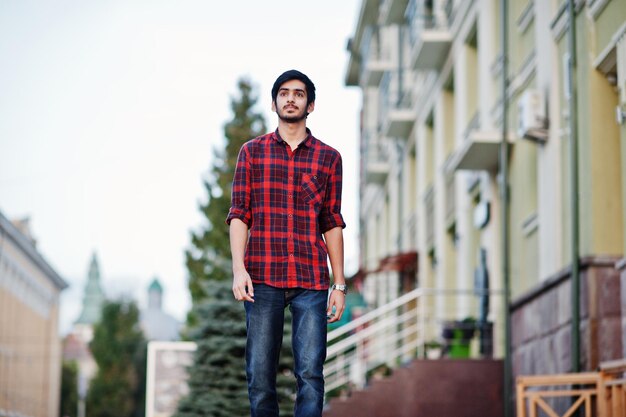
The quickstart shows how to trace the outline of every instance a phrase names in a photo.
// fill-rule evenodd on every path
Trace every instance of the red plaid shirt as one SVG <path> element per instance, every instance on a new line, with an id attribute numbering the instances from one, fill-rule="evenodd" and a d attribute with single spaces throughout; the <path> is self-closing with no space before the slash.
<path id="1" fill-rule="evenodd" d="M 240 150 L 232 187 L 232 201 L 226 223 L 237 217 L 248 225 L 250 231 L 245 256 L 245 266 L 253 281 L 281 288 L 299 288 L 324 290 L 329 288 L 328 252 L 322 234 L 335 227 L 346 227 L 341 214 L 342 162 L 339 152 L 314 137 L 307 128 L 308 137 L 293 151 L 279 135 L 278 130 L 256 138 L 245 143 Z"/>

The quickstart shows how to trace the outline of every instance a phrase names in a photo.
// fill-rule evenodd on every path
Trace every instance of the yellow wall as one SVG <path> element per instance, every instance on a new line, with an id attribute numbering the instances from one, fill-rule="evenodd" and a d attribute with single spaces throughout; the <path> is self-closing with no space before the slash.
<path id="1" fill-rule="evenodd" d="M 617 104 L 617 94 L 604 76 L 593 67 L 593 60 L 596 56 L 592 52 L 596 27 L 590 26 L 590 21 L 584 16 L 579 15 L 577 21 L 579 58 L 577 67 L 579 140 L 580 158 L 581 210 L 581 255 L 614 255 L 622 253 L 622 211 L 620 163 L 621 148 L 619 138 L 619 127 L 615 121 L 615 108 Z"/>
<path id="2" fill-rule="evenodd" d="M 0 409 L 30 417 L 58 417 L 60 390 L 61 346 L 58 325 L 58 296 L 60 291 L 29 257 L 8 238 L 4 242 L 0 266 Z"/>
<path id="3" fill-rule="evenodd" d="M 601 53 L 611 42 L 616 32 L 626 21 L 626 2 L 623 0 L 611 0 L 602 12 L 598 17 L 593 29 L 595 33 L 596 39 L 593 45 L 596 53 L 597 54 Z"/>

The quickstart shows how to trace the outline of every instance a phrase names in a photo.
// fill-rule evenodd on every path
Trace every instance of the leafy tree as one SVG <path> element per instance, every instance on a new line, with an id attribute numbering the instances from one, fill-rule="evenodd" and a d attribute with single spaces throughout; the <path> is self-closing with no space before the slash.
<path id="1" fill-rule="evenodd" d="M 134 302 L 120 301 L 106 302 L 103 307 L 101 321 L 94 326 L 94 337 L 90 344 L 90 349 L 98 367 L 98 372 L 90 384 L 86 402 L 87 415 L 94 417 L 138 417 L 144 415 L 145 405 L 145 371 L 146 343 L 139 325 L 139 310 Z"/>
<path id="2" fill-rule="evenodd" d="M 76 416 L 78 403 L 78 366 L 76 361 L 63 361 L 62 365 L 61 388 L 60 413 L 60 417 L 72 416 Z"/>
<path id="3" fill-rule="evenodd" d="M 232 283 L 232 262 L 229 244 L 229 228 L 224 222 L 230 206 L 231 186 L 239 150 L 246 141 L 265 133 L 265 123 L 262 114 L 255 112 L 256 99 L 251 82 L 242 79 L 238 83 L 239 95 L 231 100 L 232 118 L 224 127 L 225 143 L 223 149 L 215 150 L 209 180 L 204 181 L 209 201 L 199 207 L 206 219 L 203 230 L 191 236 L 191 247 L 186 253 L 186 262 L 189 273 L 189 287 L 192 297 L 192 310 L 188 317 L 188 337 L 198 343 L 193 365 L 189 371 L 189 395 L 179 402 L 177 417 L 209 416 L 214 417 L 236 417 L 249 415 L 249 404 L 244 359 L 246 340 L 245 312 L 242 304 L 234 300 L 231 289 Z M 285 318 L 287 323 L 280 364 L 277 388 L 281 407 L 284 416 L 292 415 L 295 385 L 290 335 L 290 319 Z"/>

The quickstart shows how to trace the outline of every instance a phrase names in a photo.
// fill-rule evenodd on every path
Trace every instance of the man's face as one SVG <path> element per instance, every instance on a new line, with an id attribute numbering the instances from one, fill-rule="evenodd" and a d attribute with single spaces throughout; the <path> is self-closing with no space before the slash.
<path id="1" fill-rule="evenodd" d="M 272 110 L 276 112 L 281 120 L 288 123 L 296 123 L 305 119 L 308 113 L 311 113 L 314 109 L 314 103 L 307 104 L 307 94 L 305 84 L 298 80 L 289 80 L 280 86 L 275 102 L 272 103 Z"/>

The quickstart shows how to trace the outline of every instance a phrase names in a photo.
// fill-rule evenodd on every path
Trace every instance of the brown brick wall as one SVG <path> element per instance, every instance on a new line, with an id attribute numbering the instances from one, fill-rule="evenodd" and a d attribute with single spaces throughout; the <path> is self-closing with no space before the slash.
<path id="1" fill-rule="evenodd" d="M 566 270 L 546 280 L 537 288 L 512 303 L 512 363 L 514 376 L 524 375 L 562 373 L 571 371 L 571 291 L 570 272 Z M 581 369 L 589 371 L 596 369 L 600 362 L 624 357 L 624 329 L 626 325 L 624 303 L 623 284 L 626 280 L 616 267 L 617 258 L 606 257 L 584 258 L 581 263 L 580 313 L 581 321 L 580 329 L 581 343 Z"/>
<path id="2" fill-rule="evenodd" d="M 622 356 L 626 359 L 626 257 L 618 262 L 618 268 L 621 275 L 620 280 L 621 286 L 620 290 L 621 296 L 621 301 L 620 303 L 622 307 L 621 316 L 621 323 L 622 345 Z"/>

